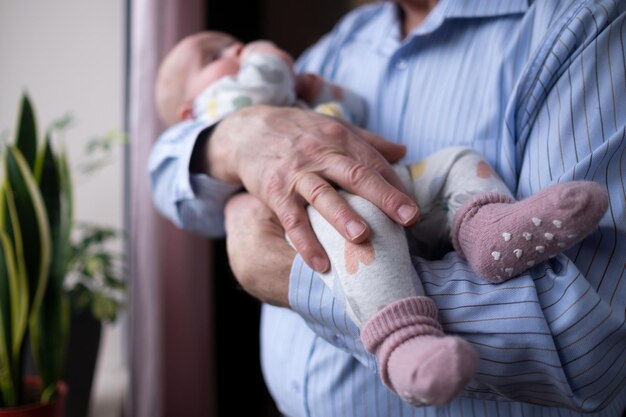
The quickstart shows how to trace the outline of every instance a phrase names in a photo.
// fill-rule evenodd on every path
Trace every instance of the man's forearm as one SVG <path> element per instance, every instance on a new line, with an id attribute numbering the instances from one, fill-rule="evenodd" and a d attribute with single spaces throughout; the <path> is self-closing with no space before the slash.
<path id="1" fill-rule="evenodd" d="M 257 199 L 250 195 L 245 193 L 237 195 L 230 199 L 226 207 L 227 249 L 231 268 L 238 281 L 247 292 L 261 301 L 281 307 L 289 307 L 288 296 L 289 276 L 295 253 L 284 237 L 284 232 L 271 210 Z"/>

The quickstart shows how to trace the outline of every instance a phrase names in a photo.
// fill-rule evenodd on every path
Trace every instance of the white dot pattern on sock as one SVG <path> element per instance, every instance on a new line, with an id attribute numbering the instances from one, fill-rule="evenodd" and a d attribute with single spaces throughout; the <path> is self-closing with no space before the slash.
<path id="1" fill-rule="evenodd" d="M 514 255 L 518 260 L 522 258 L 524 254 L 524 250 L 520 248 L 516 248 L 512 250 Z M 492 258 L 496 261 L 502 261 L 502 252 L 493 250 L 491 253 Z M 534 238 L 533 232 L 525 231 L 520 234 L 527 242 Z M 515 273 L 515 269 L 512 267 L 501 268 L 500 270 L 506 273 L 510 278 Z M 510 242 L 514 236 L 509 232 L 502 232 L 501 235 L 505 242 Z M 563 221 L 556 219 L 551 221 L 551 224 L 557 229 L 561 229 L 563 226 Z M 551 241 L 555 239 L 555 233 L 545 232 L 544 231 L 543 236 L 547 241 Z M 532 217 L 531 221 L 536 227 L 540 227 L 544 221 L 537 217 Z M 540 254 L 546 253 L 547 248 L 545 245 L 535 246 L 535 251 Z M 532 259 L 526 262 L 527 267 L 533 267 L 537 261 Z M 557 247 L 564 248 L 567 246 L 565 242 L 557 242 Z M 566 237 L 571 239 L 577 236 L 576 234 L 571 234 Z M 496 280 L 502 280 L 501 275 L 495 275 Z"/>

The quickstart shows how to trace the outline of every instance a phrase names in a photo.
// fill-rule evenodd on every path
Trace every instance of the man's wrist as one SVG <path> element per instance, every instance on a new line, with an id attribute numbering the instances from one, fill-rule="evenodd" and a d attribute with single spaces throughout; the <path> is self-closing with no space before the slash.
<path id="1" fill-rule="evenodd" d="M 193 151 L 190 167 L 191 172 L 198 173 L 204 173 L 210 177 L 223 182 L 236 185 L 242 185 L 238 177 L 228 172 L 227 168 L 229 159 L 227 153 L 220 144 L 220 127 L 224 124 L 224 120 L 204 130 L 199 136 Z"/>
<path id="2" fill-rule="evenodd" d="M 216 125 L 213 125 L 203 130 L 199 133 L 192 152 L 189 164 L 189 170 L 191 174 L 205 174 L 209 175 L 209 163 L 206 156 L 207 152 L 206 148 L 208 143 L 208 140 L 212 132 Z"/>

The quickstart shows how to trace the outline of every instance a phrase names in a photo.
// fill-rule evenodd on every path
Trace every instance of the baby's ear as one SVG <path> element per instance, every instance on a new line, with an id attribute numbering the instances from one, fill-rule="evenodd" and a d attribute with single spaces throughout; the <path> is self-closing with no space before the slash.
<path id="1" fill-rule="evenodd" d="M 177 112 L 177 120 L 180 121 L 188 120 L 193 118 L 193 107 L 191 102 L 184 102 L 179 108 Z"/>

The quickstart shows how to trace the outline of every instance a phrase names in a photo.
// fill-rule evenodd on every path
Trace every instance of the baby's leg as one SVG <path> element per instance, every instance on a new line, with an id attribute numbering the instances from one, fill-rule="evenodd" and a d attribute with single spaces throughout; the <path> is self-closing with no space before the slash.
<path id="1" fill-rule="evenodd" d="M 458 211 L 455 218 L 451 237 L 454 246 L 460 255 L 464 256 L 478 273 L 491 282 L 502 282 L 520 274 L 525 270 L 558 254 L 581 240 L 595 228 L 608 208 L 608 196 L 606 190 L 595 182 L 581 181 L 572 181 L 553 185 L 532 196 L 518 202 L 495 194 L 485 194 L 467 201 Z"/>
<path id="2" fill-rule="evenodd" d="M 437 309 L 433 301 L 424 295 L 409 255 L 404 229 L 392 221 L 374 205 L 359 197 L 342 192 L 349 204 L 364 218 L 371 228 L 370 241 L 358 245 L 348 242 L 313 208 L 309 208 L 310 222 L 331 260 L 331 270 L 322 277 L 337 295 L 344 297 L 348 313 L 361 330 L 361 338 L 367 350 L 377 355 L 383 382 L 406 400 L 418 404 L 442 404 L 448 402 L 464 387 L 475 371 L 477 357 L 471 345 L 457 337 L 445 336 L 437 319 Z"/>
<path id="3" fill-rule="evenodd" d="M 606 192 L 599 185 L 589 182 L 572 182 L 553 185 L 537 194 L 519 202 L 514 199 L 504 183 L 482 157 L 475 151 L 463 148 L 448 148 L 430 156 L 419 164 L 411 167 L 416 197 L 420 207 L 431 201 L 430 216 L 436 218 L 438 211 L 445 210 L 448 221 L 451 241 L 458 253 L 466 258 L 476 272 L 491 282 L 501 282 L 517 275 L 537 263 L 541 262 L 575 244 L 592 230 L 605 212 L 608 204 Z M 419 230 L 418 235 L 428 235 L 429 231 Z M 425 219 L 424 224 L 417 227 L 427 227 L 429 222 Z"/>

